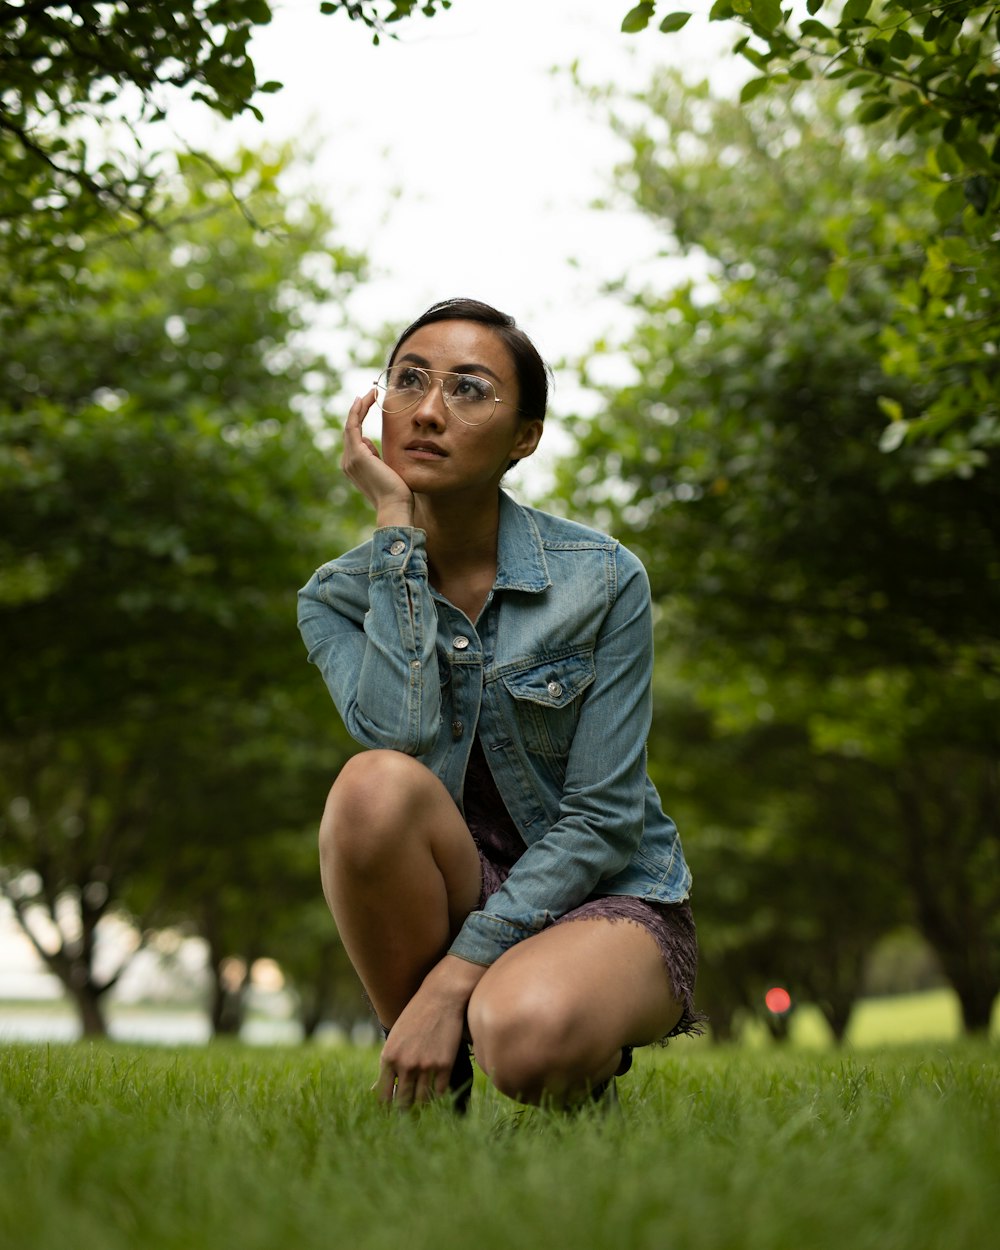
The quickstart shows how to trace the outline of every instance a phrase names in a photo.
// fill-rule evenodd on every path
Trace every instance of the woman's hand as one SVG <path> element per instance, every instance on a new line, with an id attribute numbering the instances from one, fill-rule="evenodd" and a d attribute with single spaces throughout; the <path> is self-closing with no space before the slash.
<path id="1" fill-rule="evenodd" d="M 351 406 L 345 426 L 344 447 L 341 465 L 343 472 L 376 508 L 376 526 L 413 525 L 414 500 L 412 492 L 400 476 L 382 460 L 375 446 L 362 432 L 362 423 L 375 402 L 377 391 L 373 388 L 367 394 L 355 399 Z"/>
<path id="2" fill-rule="evenodd" d="M 447 955 L 428 976 L 393 1025 L 381 1055 L 379 1077 L 375 1087 L 380 1101 L 404 1109 L 447 1093 L 451 1071 L 463 1038 L 466 1008 L 474 988 L 486 969 Z"/>

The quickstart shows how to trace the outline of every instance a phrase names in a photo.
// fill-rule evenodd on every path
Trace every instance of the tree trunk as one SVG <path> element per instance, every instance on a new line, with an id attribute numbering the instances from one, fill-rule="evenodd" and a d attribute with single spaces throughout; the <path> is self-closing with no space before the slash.
<path id="1" fill-rule="evenodd" d="M 303 1041 L 307 1042 L 312 1040 L 323 1018 L 323 1014 L 315 1004 L 308 1008 L 300 1007 L 299 1019 L 303 1032 Z"/>
<path id="2" fill-rule="evenodd" d="M 77 983 L 71 982 L 68 986 L 79 1014 L 83 1038 L 104 1038 L 108 1035 L 106 1022 L 103 1008 L 101 991 L 89 980 Z"/>
<path id="3" fill-rule="evenodd" d="M 989 949 L 989 939 L 975 918 L 953 916 L 940 903 L 938 899 L 925 897 L 919 901 L 918 919 L 921 932 L 934 948 L 945 974 L 959 999 L 964 1030 L 971 1034 L 984 1033 L 989 1030 L 994 1002 L 999 989 Z"/>
<path id="4" fill-rule="evenodd" d="M 947 976 L 959 999 L 963 1026 L 967 1034 L 985 1034 L 989 1031 L 995 999 L 1000 988 L 995 983 L 986 968 L 980 967 L 968 950 L 945 949 L 945 943 L 937 942 L 935 948 Z M 927 936 L 933 943 L 934 937 L 927 932 Z"/>
<path id="5" fill-rule="evenodd" d="M 210 1017 L 213 1036 L 220 1037 L 235 1037 L 240 1034 L 244 1020 L 246 977 L 240 984 L 238 988 L 230 989 L 224 983 L 218 966 L 213 966 L 213 984 Z"/>
<path id="6" fill-rule="evenodd" d="M 979 803 L 965 802 L 967 790 L 973 792 L 971 783 L 962 788 L 959 800 L 954 798 L 955 784 L 939 783 L 934 793 L 939 805 L 921 802 L 925 795 L 918 778 L 896 789 L 908 837 L 908 868 L 915 901 L 918 928 L 935 950 L 944 972 L 959 998 L 964 1029 L 970 1033 L 984 1033 L 989 1029 L 994 1001 L 1000 988 L 1000 968 L 995 939 L 998 893 L 995 869 L 983 870 L 983 858 L 972 853 L 986 837 L 997 838 L 1000 827 L 996 766 L 991 762 L 986 768 Z"/>
<path id="7" fill-rule="evenodd" d="M 824 1001 L 819 1004 L 822 1014 L 833 1034 L 835 1041 L 839 1047 L 843 1044 L 852 1013 L 854 1004 L 853 999 L 849 1000 L 838 999 L 834 1001 Z"/>
<path id="8" fill-rule="evenodd" d="M 789 1037 L 790 1021 L 792 1010 L 779 1014 L 769 1012 L 763 1017 L 773 1041 L 777 1043 L 786 1043 Z"/>

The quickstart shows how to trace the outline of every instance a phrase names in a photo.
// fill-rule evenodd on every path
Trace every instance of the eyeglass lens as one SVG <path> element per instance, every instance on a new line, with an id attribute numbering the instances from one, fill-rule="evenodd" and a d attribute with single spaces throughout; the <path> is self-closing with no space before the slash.
<path id="1" fill-rule="evenodd" d="M 493 385 L 489 380 L 476 375 L 444 372 L 436 372 L 433 376 L 424 369 L 410 365 L 397 365 L 385 370 L 378 380 L 377 386 L 383 392 L 382 403 L 383 411 L 393 413 L 403 411 L 417 403 L 426 395 L 434 380 L 439 380 L 446 405 L 452 413 L 465 423 L 472 425 L 482 424 L 489 420 L 495 409 L 497 398 Z"/>

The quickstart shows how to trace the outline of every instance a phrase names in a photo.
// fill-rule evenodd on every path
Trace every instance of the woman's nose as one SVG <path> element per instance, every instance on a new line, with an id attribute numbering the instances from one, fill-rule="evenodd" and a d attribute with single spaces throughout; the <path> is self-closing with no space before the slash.
<path id="1" fill-rule="evenodd" d="M 444 425 L 447 418 L 447 406 L 444 398 L 443 379 L 432 379 L 427 391 L 421 398 L 413 411 L 413 419 L 421 423 L 433 422 L 438 425 Z"/>

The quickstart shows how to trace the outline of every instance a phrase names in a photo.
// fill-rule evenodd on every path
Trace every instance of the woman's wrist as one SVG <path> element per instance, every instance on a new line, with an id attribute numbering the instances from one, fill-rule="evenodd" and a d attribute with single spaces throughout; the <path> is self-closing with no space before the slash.
<path id="1" fill-rule="evenodd" d="M 422 987 L 428 992 L 438 996 L 447 1004 L 454 1004 L 464 1008 L 487 968 L 453 955 L 445 955 L 426 977 Z"/>
<path id="2" fill-rule="evenodd" d="M 376 528 L 409 527 L 413 525 L 413 503 L 392 501 L 379 506 L 376 513 Z"/>

